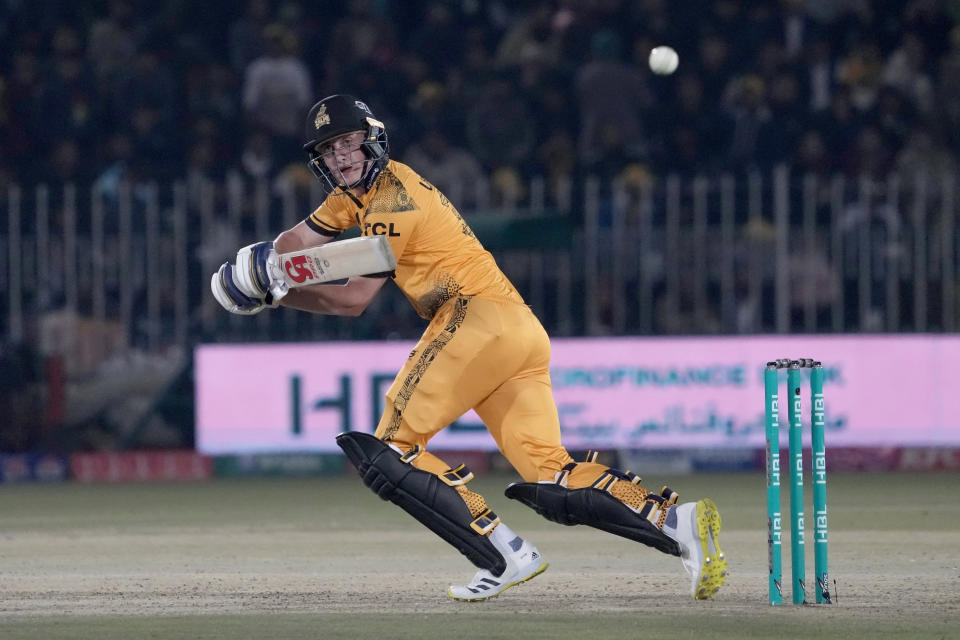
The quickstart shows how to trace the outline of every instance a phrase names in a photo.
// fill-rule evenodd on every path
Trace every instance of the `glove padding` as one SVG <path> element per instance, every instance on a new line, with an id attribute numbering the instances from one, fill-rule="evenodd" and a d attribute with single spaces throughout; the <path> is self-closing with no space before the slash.
<path id="1" fill-rule="evenodd" d="M 225 262 L 218 271 L 214 273 L 211 279 L 211 290 L 218 303 L 226 310 L 232 313 L 240 315 L 252 315 L 258 313 L 264 309 L 277 306 L 270 293 L 264 298 L 247 296 L 238 286 L 235 280 L 236 272 L 234 267 L 229 262 Z"/>
<path id="2" fill-rule="evenodd" d="M 283 277 L 283 273 L 280 267 L 278 254 L 275 250 L 273 242 L 258 242 L 243 248 L 238 252 L 234 272 L 234 280 L 239 290 L 249 298 L 265 299 L 272 297 L 271 306 L 275 306 L 288 292 L 289 288 Z"/>

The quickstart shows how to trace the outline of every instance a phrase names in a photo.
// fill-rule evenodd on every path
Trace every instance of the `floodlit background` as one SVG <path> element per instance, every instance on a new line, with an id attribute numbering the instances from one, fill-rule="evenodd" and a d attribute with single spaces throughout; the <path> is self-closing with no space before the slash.
<path id="1" fill-rule="evenodd" d="M 56 633 L 56 615 L 115 615 L 114 596 L 145 602 L 135 615 L 282 610 L 305 612 L 325 597 L 334 616 L 370 594 L 350 592 L 351 568 L 277 554 L 259 537 L 218 557 L 184 552 L 194 544 L 219 549 L 218 523 L 234 534 L 263 527 L 270 539 L 293 532 L 305 555 L 316 538 L 343 555 L 331 531 L 378 546 L 361 532 L 409 525 L 395 508 L 373 502 L 334 445 L 332 435 L 345 429 L 372 430 L 387 386 L 424 326 L 397 289 L 388 285 L 362 317 L 340 319 L 280 309 L 242 318 L 222 311 L 208 290 L 209 276 L 243 245 L 272 238 L 310 213 L 323 197 L 300 149 L 304 116 L 312 103 L 333 92 L 357 95 L 386 123 L 392 158 L 406 162 L 449 196 L 554 338 L 554 387 L 567 444 L 576 453 L 599 448 L 608 462 L 685 486 L 684 499 L 712 491 L 730 502 L 735 569 L 723 615 L 741 614 L 765 603 L 762 369 L 769 358 L 814 357 L 824 365 L 832 514 L 833 549 L 856 611 L 847 635 L 890 629 L 897 607 L 872 597 L 884 570 L 890 592 L 902 592 L 917 566 L 931 577 L 904 606 L 927 607 L 960 566 L 956 542 L 937 537 L 960 521 L 954 502 L 934 492 L 928 509 L 918 506 L 928 490 L 956 485 L 960 467 L 960 409 L 951 372 L 960 352 L 960 4 L 954 0 L 605 1 L 187 0 L 11 0 L 0 3 L 0 533 L 15 545 L 0 565 L 0 631 Z M 620 561 L 636 549 L 581 533 L 565 567 L 562 530 L 518 511 L 513 517 L 545 538 L 555 566 L 589 589 L 631 578 L 625 590 L 649 599 L 589 604 L 590 611 L 615 611 L 620 633 L 667 595 L 692 613 L 671 570 Z M 464 460 L 486 480 L 492 503 L 512 474 L 473 414 L 466 414 L 434 443 L 451 464 Z M 463 563 L 450 549 L 410 542 L 419 561 L 444 559 L 418 578 L 400 613 L 432 608 Z M 895 541 L 920 529 L 944 558 L 909 557 L 883 570 L 873 560 L 903 553 Z M 521 606 L 562 613 L 586 593 L 559 594 L 548 582 Z M 656 45 L 671 45 L 681 57 L 675 74 L 656 77 L 646 63 Z M 891 533 L 884 524 L 884 487 L 903 482 L 911 474 Z M 315 515 L 264 521 L 284 496 Z M 924 609 L 933 637 L 957 609 Z M 370 615 L 362 633 L 342 623 L 343 638 L 386 633 Z M 257 507 L 217 518 L 217 507 L 246 497 Z M 368 576 L 403 553 L 358 559 Z M 164 597 L 199 593 L 196 610 L 176 606 Z M 175 550 L 139 571 L 153 543 Z M 333 499 L 332 513 L 305 497 L 304 486 Z M 773 633 L 763 616 L 755 627 L 731 626 L 730 633 Z M 403 570 L 396 565 L 391 583 L 403 591 Z M 267 593 L 249 586 L 267 575 Z M 116 544 L 123 557 L 102 564 Z M 537 638 L 536 623 L 516 633 Z M 410 541 L 430 535 L 411 528 Z"/>
<path id="2" fill-rule="evenodd" d="M 388 127 L 393 158 L 409 162 L 457 205 L 556 338 L 844 334 L 851 349 L 863 333 L 948 335 L 960 328 L 957 225 L 960 134 L 960 11 L 954 2 L 717 2 L 269 2 L 51 2 L 5 2 L 0 11 L 4 55 L 0 67 L 0 279 L 4 283 L 0 451 L 7 453 L 191 449 L 195 444 L 194 348 L 200 344 L 364 341 L 415 340 L 424 325 L 392 286 L 359 320 L 314 316 L 284 309 L 245 319 L 222 312 L 208 291 L 208 276 L 244 244 L 270 238 L 306 216 L 323 198 L 299 152 L 303 114 L 320 96 L 351 92 L 367 101 Z M 675 46 L 682 62 L 675 75 L 655 77 L 645 65 L 651 45 Z M 728 363 L 748 367 L 751 382 L 765 359 L 805 354 L 774 350 Z M 716 365 L 678 344 L 676 361 L 659 365 L 682 368 Z M 385 376 L 400 362 L 385 358 Z M 939 366 L 921 359 L 911 369 Z M 634 366 L 645 365 L 639 345 Z"/>

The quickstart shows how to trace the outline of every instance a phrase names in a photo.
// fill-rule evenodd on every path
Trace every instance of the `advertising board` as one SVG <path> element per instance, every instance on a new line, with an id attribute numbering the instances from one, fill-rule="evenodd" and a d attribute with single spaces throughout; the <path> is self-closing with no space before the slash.
<path id="1" fill-rule="evenodd" d="M 960 361 L 960 336 L 904 335 L 836 336 L 761 336 L 745 337 L 554 339 L 551 372 L 564 443 L 568 449 L 613 449 L 760 448 L 764 441 L 764 362 L 779 357 L 813 357 L 823 363 L 828 447 L 960 445 L 960 397 L 946 374 L 949 363 Z M 335 434 L 348 430 L 373 431 L 383 409 L 385 392 L 413 346 L 411 342 L 385 342 L 199 346 L 196 355 L 197 449 L 206 454 L 336 451 Z M 492 449 L 495 445 L 475 414 L 470 411 L 435 437 L 430 446 L 438 450 Z M 803 402 L 809 402 L 809 389 L 804 386 Z M 810 409 L 804 404 L 805 421 Z"/>

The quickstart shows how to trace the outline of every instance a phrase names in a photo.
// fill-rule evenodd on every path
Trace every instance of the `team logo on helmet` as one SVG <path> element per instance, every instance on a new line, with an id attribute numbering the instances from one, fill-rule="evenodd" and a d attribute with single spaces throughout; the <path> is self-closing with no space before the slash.
<path id="1" fill-rule="evenodd" d="M 318 110 L 314 122 L 315 128 L 319 130 L 322 126 L 330 124 L 330 117 L 326 109 L 326 105 L 322 104 Z"/>

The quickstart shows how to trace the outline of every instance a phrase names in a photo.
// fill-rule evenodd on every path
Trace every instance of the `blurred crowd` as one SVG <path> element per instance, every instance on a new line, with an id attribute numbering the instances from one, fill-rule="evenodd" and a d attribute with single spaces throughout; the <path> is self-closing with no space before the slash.
<path id="1" fill-rule="evenodd" d="M 563 184 L 578 190 L 583 175 L 647 185 L 656 176 L 747 172 L 786 163 L 798 172 L 883 178 L 895 171 L 957 172 L 960 161 L 960 0 L 329 0 L 0 0 L 0 215 L 14 209 L 7 185 L 71 184 L 104 196 L 107 227 L 117 227 L 123 185 L 185 180 L 190 230 L 202 229 L 203 210 L 224 210 L 226 185 L 313 184 L 301 150 L 303 119 L 311 104 L 331 93 L 351 93 L 365 100 L 388 127 L 392 156 L 409 163 L 465 210 L 529 201 L 534 177 L 542 180 L 547 205 L 560 203 Z M 731 314 L 713 295 L 704 319 L 677 303 L 671 312 L 662 284 L 675 274 L 679 300 L 695 299 L 706 275 L 687 269 L 672 275 L 653 239 L 641 259 L 652 281 L 653 333 L 756 332 L 772 330 L 775 248 L 771 227 L 750 227 L 736 260 L 742 273 Z M 19 430 L 0 429 L 0 449 L 26 450 L 38 441 L 43 412 L 42 363 L 29 340 L 23 343 L 0 313 L 0 409 Z M 795 258 L 797 279 L 812 283 L 817 328 L 837 291 L 847 291 L 841 326 L 871 330 L 884 298 L 847 269 L 836 291 L 826 284 L 844 266 L 837 251 L 833 264 L 817 252 Z M 244 242 L 223 220 L 203 234 L 189 233 L 189 299 L 204 300 L 209 272 Z M 123 281 L 135 289 L 137 315 L 123 328 L 133 346 L 156 333 L 144 319 L 146 281 L 139 263 L 130 273 L 108 270 L 101 302 L 113 310 L 123 305 Z M 23 286 L 24 333 L 35 338 L 41 315 L 72 305 L 66 278 Z M 378 314 L 346 333 L 326 332 L 338 336 L 417 335 L 422 325 L 399 297 L 403 311 Z M 181 445 L 190 446 L 189 372 L 169 392 Z M 655 76 L 646 66 L 649 50 L 665 43 L 679 51 L 680 68 L 671 76 Z M 899 273 L 905 249 L 885 233 L 874 274 Z M 859 219 L 872 242 L 871 215 L 897 215 L 856 199 L 861 207 L 843 209 L 848 230 Z M 577 316 L 567 328 L 547 310 L 544 319 L 558 335 L 608 333 Z M 112 407 L 87 420 L 99 435 L 124 422 Z M 284 340 L 316 329 L 298 320 L 270 325 Z M 82 235 L 90 231 L 91 198 L 79 197 L 76 225 Z M 170 287 L 161 288 L 163 332 L 175 327 Z M 613 316 L 613 286 L 596 292 L 601 322 Z M 88 315 L 95 294 L 87 276 L 73 310 Z M 0 219 L 0 229 L 47 233 L 25 214 L 17 224 Z M 191 339 L 208 328 L 200 303 L 190 310 Z M 39 190 L 27 190 L 21 211 L 41 210 Z M 286 225 L 274 220 L 248 237 L 260 240 Z M 103 446 L 99 436 L 80 435 L 75 447 Z M 678 255 L 692 255 L 693 234 L 676 247 Z M 41 263 L 24 250 L 25 274 Z M 953 300 L 937 288 L 936 277 L 930 286 L 939 301 Z M 257 198 L 236 198 L 245 213 Z M 161 221 L 168 239 L 172 222 L 166 214 Z M 275 218 L 289 207 L 266 207 Z M 947 220 L 931 215 L 931 230 Z M 62 191 L 50 189 L 52 209 Z M 217 328 L 232 320 L 219 313 Z M 903 299 L 916 299 L 907 283 Z M 68 217 L 54 212 L 54 226 Z"/>
<path id="2" fill-rule="evenodd" d="M 221 177 L 230 170 L 249 177 L 272 177 L 289 170 L 302 171 L 301 122 L 310 105 L 325 94 L 348 92 L 364 98 L 389 128 L 393 157 L 408 161 L 443 189 L 482 182 L 507 191 L 536 175 L 553 182 L 585 173 L 614 176 L 628 167 L 658 174 L 741 170 L 784 162 L 806 171 L 885 174 L 893 170 L 922 166 L 938 170 L 955 168 L 960 148 L 960 0 L 783 0 L 757 3 L 744 0 L 560 0 L 517 2 L 502 0 L 165 0 L 42 1 L 6 0 L 0 3 L 0 184 L 72 181 L 81 184 L 125 178 L 166 180 L 191 176 Z M 653 76 L 645 63 L 651 46 L 671 44 L 680 53 L 680 68 L 673 76 Z"/>

